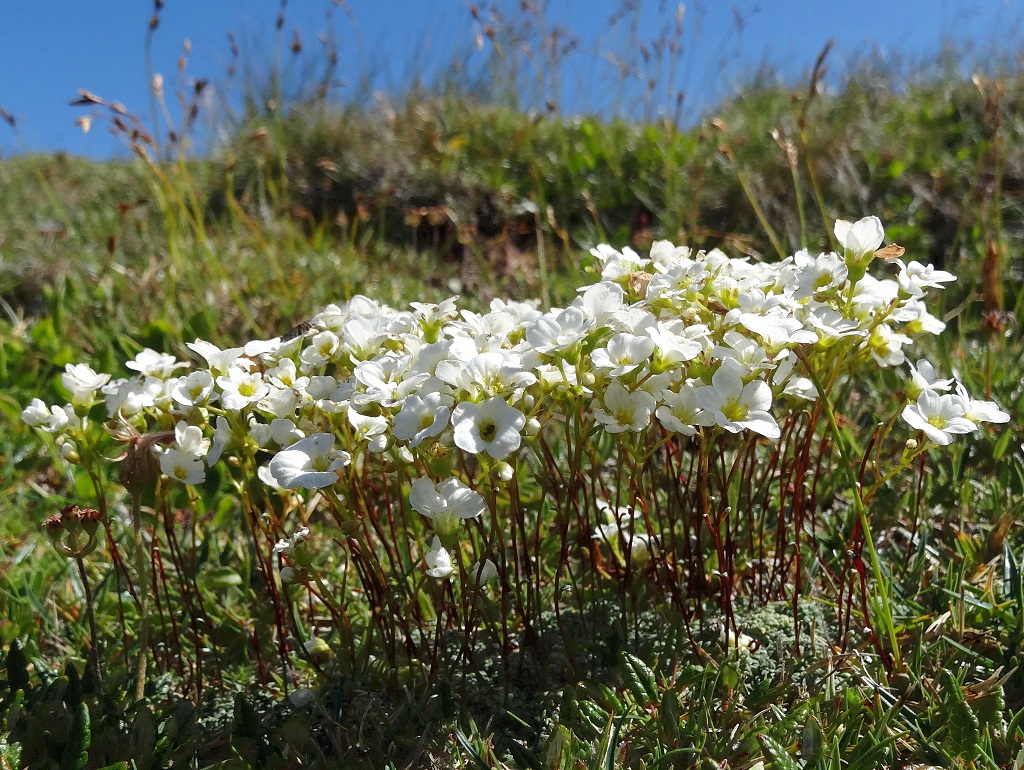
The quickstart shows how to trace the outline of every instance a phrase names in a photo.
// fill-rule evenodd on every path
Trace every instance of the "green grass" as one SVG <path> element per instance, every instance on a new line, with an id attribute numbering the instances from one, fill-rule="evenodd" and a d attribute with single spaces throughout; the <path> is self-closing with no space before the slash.
<path id="1" fill-rule="evenodd" d="M 951 75 L 895 88 L 876 72 L 852 76 L 836 94 L 809 99 L 775 86 L 750 87 L 693 130 L 615 120 L 531 115 L 464 97 L 413 97 L 390 111 L 312 106 L 281 120 L 254 118 L 232 145 L 211 157 L 163 164 L 30 156 L 0 162 L 0 383 L 0 642 L 7 653 L 0 766 L 230 766 L 403 767 L 749 767 L 759 760 L 774 768 L 1019 767 L 1024 728 L 1024 532 L 1024 465 L 1021 454 L 1024 346 L 1014 321 L 985 311 L 1024 311 L 1018 243 L 1024 223 L 1024 80 L 1014 73 L 980 87 Z M 822 491 L 816 542 L 803 548 L 815 581 L 798 603 L 738 601 L 736 620 L 751 644 L 729 648 L 717 606 L 701 607 L 692 644 L 679 613 L 601 585 L 586 612 L 544 617 L 541 652 L 520 638 L 515 648 L 475 650 L 461 669 L 458 634 L 441 640 L 439 662 L 402 658 L 392 667 L 366 618 L 344 642 L 336 628 L 328 641 L 352 655 L 280 654 L 271 640 L 277 619 L 252 548 L 253 524 L 240 515 L 246 490 L 210 489 L 177 512 L 143 508 L 148 523 L 172 515 L 185 533 L 176 567 L 189 590 L 168 579 L 152 618 L 158 636 L 142 705 L 131 700 L 137 605 L 109 558 L 92 558 L 84 571 L 52 549 L 39 524 L 64 504 L 95 499 L 91 480 L 38 448 L 18 413 L 33 396 L 57 402 L 63 364 L 84 360 L 114 372 L 144 346 L 178 353 L 195 336 L 224 344 L 280 334 L 327 303 L 362 293 L 396 306 L 463 293 L 477 310 L 497 295 L 564 303 L 579 280 L 587 248 L 601 241 L 642 247 L 659 238 L 773 259 L 773 238 L 785 250 L 830 248 L 827 218 L 878 214 L 910 256 L 944 266 L 962 278 L 946 301 L 950 327 L 928 356 L 1013 414 L 1011 426 L 931 458 L 926 472 L 882 487 L 869 510 L 879 572 L 866 565 L 863 597 L 878 643 L 864 630 L 860 605 L 845 613 L 850 629 L 836 628 L 835 571 L 845 558 L 851 497 L 838 478 Z M 881 371 L 843 416 L 866 437 L 900 385 L 892 372 Z M 102 684 L 91 673 L 84 576 L 89 584 L 105 658 Z M 129 500 L 112 493 L 112 528 L 118 539 L 130 537 Z M 284 697 L 297 684 L 316 690 L 308 705 Z M 769 133 L 774 127 L 795 150 L 795 166 Z M 325 618 L 308 618 L 304 627 L 332 628 Z M 98 486 L 114 489 L 114 467 Z M 553 610 L 554 586 L 541 593 Z"/>

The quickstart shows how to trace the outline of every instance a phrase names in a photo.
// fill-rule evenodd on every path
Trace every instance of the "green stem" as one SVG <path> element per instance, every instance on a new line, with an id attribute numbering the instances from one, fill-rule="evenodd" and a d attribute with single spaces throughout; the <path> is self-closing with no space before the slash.
<path id="1" fill-rule="evenodd" d="M 737 177 L 744 192 L 754 211 L 756 217 L 767 235 L 780 259 L 785 259 L 787 255 L 777 234 L 770 224 L 765 214 L 751 188 L 745 174 L 737 167 Z"/>
<path id="2" fill-rule="evenodd" d="M 83 558 L 77 555 L 75 559 L 83 585 L 86 599 L 86 612 L 89 626 L 90 638 L 89 664 L 92 669 L 97 687 L 102 691 L 102 672 L 99 661 L 99 636 L 95 617 L 93 596 Z"/>
<path id="3" fill-rule="evenodd" d="M 865 504 L 860 482 L 857 478 L 852 456 L 854 452 L 847 452 L 847 436 L 838 426 L 832 404 L 820 379 L 807 358 L 802 352 L 796 351 L 819 394 L 834 440 L 834 445 L 839 458 L 839 465 L 843 470 L 847 478 L 852 497 L 854 514 L 858 517 L 863 534 L 863 539 L 868 553 L 873 575 L 886 616 L 885 630 L 892 650 L 894 667 L 898 670 L 902 666 L 900 650 L 892 618 L 893 614 L 880 563 L 871 535 L 870 520 Z"/>

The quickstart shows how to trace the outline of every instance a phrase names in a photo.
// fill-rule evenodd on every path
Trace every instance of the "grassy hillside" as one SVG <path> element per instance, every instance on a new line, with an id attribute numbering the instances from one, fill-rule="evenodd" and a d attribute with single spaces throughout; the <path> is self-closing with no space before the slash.
<path id="1" fill-rule="evenodd" d="M 1016 320 L 1024 310 L 1024 75 L 966 79 L 951 73 L 903 80 L 864 69 L 838 87 L 753 85 L 694 127 L 530 113 L 449 94 L 345 109 L 315 101 L 247 121 L 229 144 L 203 157 L 165 157 L 135 135 L 133 159 L 101 163 L 61 156 L 24 156 L 0 160 L 0 639 L 6 656 L 0 765 L 99 767 L 134 758 L 137 767 L 232 766 L 497 767 L 1019 767 L 1024 727 L 1023 625 L 1024 467 L 1021 456 L 1024 347 Z M 141 438 L 122 425 L 104 433 L 102 408 L 94 409 L 96 466 L 37 440 L 20 415 L 32 398 L 64 403 L 64 365 L 80 362 L 117 374 L 145 347 L 188 359 L 185 343 L 201 337 L 225 348 L 284 334 L 328 304 L 363 294 L 399 309 L 460 294 L 467 310 L 483 312 L 500 297 L 564 306 L 600 272 L 588 249 L 604 242 L 646 253 L 658 239 L 772 264 L 798 250 L 837 250 L 832 222 L 877 214 L 909 258 L 955 273 L 960 280 L 929 304 L 948 329 L 917 351 L 1010 414 L 1011 422 L 942 451 L 898 442 L 884 447 L 907 391 L 905 372 L 858 361 L 835 389 L 835 409 L 797 409 L 777 453 L 760 456 L 766 442 L 728 445 L 737 478 L 777 464 L 784 480 L 735 485 L 724 461 L 693 453 L 701 441 L 674 439 L 629 456 L 603 433 L 570 458 L 571 430 L 552 439 L 535 472 L 515 493 L 499 491 L 500 465 L 425 456 L 420 466 L 482 479 L 498 504 L 536 506 L 536 554 L 511 532 L 517 578 L 535 568 L 483 609 L 426 581 L 409 537 L 380 536 L 389 520 L 373 506 L 405 514 L 405 472 L 394 458 L 367 458 L 350 493 L 375 526 L 380 561 L 363 561 L 350 527 L 323 514 L 330 498 L 278 495 L 245 474 L 245 458 L 193 485 L 134 492 L 114 460 Z M 576 568 L 556 477 L 585 498 L 619 487 L 656 508 L 699 472 L 670 463 L 699 455 L 723 478 L 718 522 L 693 514 L 696 495 L 676 515 L 694 516 L 701 567 L 679 596 L 686 566 L 636 562 L 585 533 L 571 544 L 593 583 L 569 589 L 561 577 Z M 64 558 L 49 541 L 41 522 L 71 503 L 101 507 L 107 534 L 90 554 Z M 274 542 L 308 519 L 317 530 L 315 563 L 299 585 L 281 583 Z M 738 503 L 763 504 L 727 547 L 716 539 Z M 807 488 L 806 525 L 785 521 L 786 501 Z M 722 586 L 733 568 L 748 576 L 729 607 Z M 371 566 L 415 565 L 374 582 Z M 574 463 L 592 491 L 564 471 Z"/>

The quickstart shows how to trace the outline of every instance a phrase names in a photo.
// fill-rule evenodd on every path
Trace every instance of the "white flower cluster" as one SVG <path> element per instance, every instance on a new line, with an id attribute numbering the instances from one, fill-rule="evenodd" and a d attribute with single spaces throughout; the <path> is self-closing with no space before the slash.
<path id="1" fill-rule="evenodd" d="M 629 435 L 652 429 L 685 436 L 751 434 L 772 440 L 780 437 L 780 420 L 819 396 L 810 373 L 857 372 L 859 366 L 896 367 L 905 363 L 907 346 L 915 335 L 939 333 L 945 326 L 924 306 L 924 291 L 954 279 L 949 273 L 892 258 L 897 274 L 877 279 L 865 271 L 884 239 L 881 223 L 874 216 L 855 223 L 837 221 L 835 232 L 843 253 L 799 253 L 770 265 L 656 242 L 645 259 L 629 248 L 596 247 L 601 281 L 582 288 L 570 306 L 541 312 L 533 302 L 493 301 L 487 314 L 458 310 L 455 299 L 395 311 L 361 295 L 342 305 L 330 305 L 311 320 L 311 331 L 291 340 L 274 339 L 225 350 L 199 340 L 187 346 L 206 365 L 182 375 L 183 362 L 147 349 L 128 365 L 138 376 L 114 380 L 83 365 L 68 366 L 62 382 L 72 397 L 68 406 L 48 406 L 36 398 L 23 412 L 24 422 L 56 436 L 70 459 L 95 403 L 141 430 L 173 430 L 174 442 L 157 448 L 163 473 L 173 480 L 195 485 L 225 453 L 273 458 L 259 470 L 260 479 L 284 489 L 322 489 L 343 480 L 364 453 L 384 455 L 393 463 L 420 469 L 409 493 L 410 507 L 428 519 L 437 536 L 425 559 L 430 576 L 446 577 L 453 572 L 453 557 L 445 548 L 463 525 L 488 511 L 484 498 L 460 479 L 426 476 L 433 455 L 460 449 L 506 480 L 517 455 L 530 449 L 530 440 L 547 422 L 579 419 L 587 429 Z M 983 423 L 1009 419 L 994 403 L 972 400 L 960 386 L 939 378 L 927 361 L 912 366 L 904 420 L 940 446 Z M 492 572 L 489 563 L 478 565 L 477 576 Z"/>

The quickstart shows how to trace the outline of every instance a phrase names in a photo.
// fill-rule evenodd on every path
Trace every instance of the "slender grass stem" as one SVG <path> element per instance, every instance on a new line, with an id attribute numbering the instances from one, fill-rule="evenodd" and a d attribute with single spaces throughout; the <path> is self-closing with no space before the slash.
<path id="1" fill-rule="evenodd" d="M 150 565 L 143 533 L 141 504 L 142 492 L 137 488 L 132 490 L 132 514 L 135 564 L 138 582 L 138 593 L 137 597 L 139 617 L 138 650 L 135 663 L 133 703 L 141 703 L 145 697 L 147 664 L 149 650 L 150 622 L 148 605 L 151 588 L 151 578 Z"/>

